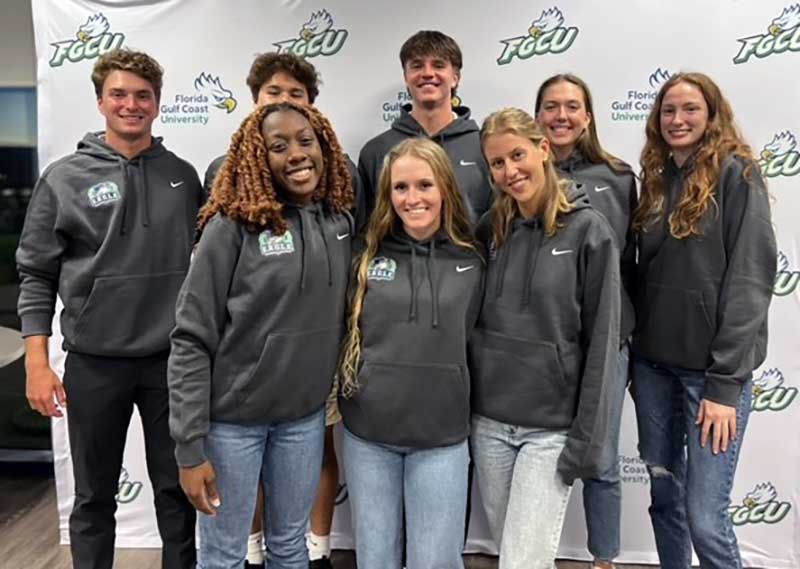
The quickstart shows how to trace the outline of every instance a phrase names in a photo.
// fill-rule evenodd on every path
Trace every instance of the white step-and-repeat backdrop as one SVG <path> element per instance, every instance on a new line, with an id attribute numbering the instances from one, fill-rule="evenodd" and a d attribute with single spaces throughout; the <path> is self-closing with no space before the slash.
<path id="1" fill-rule="evenodd" d="M 747 138 L 759 155 L 774 198 L 773 214 L 780 248 L 779 270 L 770 317 L 771 334 L 768 360 L 757 372 L 753 408 L 730 508 L 747 566 L 777 568 L 800 568 L 800 359 L 796 350 L 800 316 L 800 265 L 797 214 L 800 210 L 800 4 L 785 0 L 695 0 L 602 2 L 518 0 L 500 2 L 407 0 L 399 2 L 344 0 L 130 1 L 32 0 L 38 64 L 39 150 L 41 168 L 70 151 L 86 131 L 103 129 L 89 76 L 97 55 L 118 45 L 140 49 L 156 57 L 166 70 L 160 112 L 154 128 L 168 147 L 194 164 L 201 176 L 210 160 L 226 150 L 230 136 L 253 106 L 245 78 L 254 55 L 268 50 L 292 51 L 310 59 L 324 81 L 317 104 L 331 119 L 349 153 L 355 158 L 364 142 L 388 127 L 407 98 L 398 57 L 400 44 L 418 29 L 438 29 L 454 37 L 462 47 L 465 62 L 459 96 L 479 122 L 493 110 L 510 105 L 531 109 L 539 82 L 555 72 L 570 71 L 584 78 L 593 90 L 596 123 L 605 146 L 631 163 L 637 164 L 646 116 L 661 81 L 677 70 L 699 70 L 714 76 L 731 101 Z M 619 459 L 624 488 L 621 562 L 657 562 L 648 516 L 648 476 L 637 455 L 634 414 L 627 400 Z M 120 546 L 158 546 L 139 425 L 133 423 L 119 487 L 118 542 Z M 72 483 L 64 421 L 53 422 L 62 538 L 66 542 Z M 588 558 L 579 487 L 575 486 L 559 554 L 571 558 Z M 470 526 L 469 551 L 494 552 L 477 499 Z M 343 487 L 334 525 L 334 547 L 352 547 L 346 491 Z"/>

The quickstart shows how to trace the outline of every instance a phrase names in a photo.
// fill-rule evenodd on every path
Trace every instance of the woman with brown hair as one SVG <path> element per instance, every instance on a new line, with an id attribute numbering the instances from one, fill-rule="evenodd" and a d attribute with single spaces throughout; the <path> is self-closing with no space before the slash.
<path id="1" fill-rule="evenodd" d="M 170 424 L 176 448 L 182 486 L 201 515 L 199 520 L 201 541 L 199 564 L 203 569 L 231 569 L 243 566 L 259 477 L 269 489 L 267 546 L 271 555 L 270 568 L 307 569 L 308 557 L 304 537 L 320 474 L 324 432 L 324 403 L 331 388 L 343 332 L 345 296 L 349 273 L 352 220 L 347 212 L 353 199 L 346 159 L 328 121 L 314 108 L 287 103 L 257 107 L 234 136 L 210 199 L 199 215 L 200 241 L 178 300 L 169 366 Z"/>
<path id="2" fill-rule="evenodd" d="M 417 569 L 463 569 L 462 554 L 468 486 L 469 378 L 466 363 L 466 342 L 480 306 L 483 265 L 471 235 L 469 220 L 449 158 L 440 146 L 428 139 L 414 138 L 399 143 L 388 153 L 379 179 L 377 201 L 357 260 L 349 320 L 349 330 L 342 359 L 340 408 L 344 423 L 344 458 L 359 569 L 401 569 L 403 522 L 405 512 L 408 566 Z"/>
<path id="3" fill-rule="evenodd" d="M 590 478 L 599 473 L 610 430 L 612 387 L 617 371 L 620 307 L 619 257 L 613 233 L 603 216 L 590 206 L 581 188 L 558 177 L 548 139 L 530 115 L 520 109 L 509 108 L 491 114 L 481 128 L 481 144 L 497 191 L 494 204 L 478 225 L 477 236 L 489 251 L 485 294 L 478 322 L 470 342 L 470 369 L 473 378 L 472 455 L 490 530 L 500 552 L 499 569 L 552 569 L 571 486 L 576 478 Z"/>
<path id="4" fill-rule="evenodd" d="M 632 389 L 636 405 L 640 451 L 651 477 L 651 517 L 662 568 L 681 569 L 690 566 L 692 545 L 703 568 L 736 569 L 742 565 L 728 509 L 734 474 L 750 407 L 752 371 L 765 360 L 767 333 L 767 313 L 776 271 L 776 242 L 770 219 L 769 198 L 751 150 L 737 128 L 730 105 L 711 78 L 700 73 L 680 73 L 672 76 L 660 89 L 646 124 L 646 144 L 641 155 L 642 195 L 634 219 L 639 249 L 636 308 L 637 322 L 633 338 L 634 369 Z"/>

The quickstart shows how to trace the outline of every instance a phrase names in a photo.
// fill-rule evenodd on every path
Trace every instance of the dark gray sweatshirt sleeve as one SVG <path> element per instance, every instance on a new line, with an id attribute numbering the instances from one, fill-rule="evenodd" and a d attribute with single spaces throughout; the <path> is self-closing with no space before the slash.
<path id="1" fill-rule="evenodd" d="M 635 313 L 632 299 L 636 298 L 635 294 L 636 272 L 636 237 L 632 227 L 632 219 L 638 205 L 638 197 L 635 177 L 632 173 L 629 177 L 628 197 L 628 208 L 629 219 L 624 248 L 621 252 L 621 283 L 626 294 L 622 299 L 623 305 L 622 309 L 621 332 L 622 336 L 619 341 L 623 342 L 628 339 L 635 326 Z"/>
<path id="2" fill-rule="evenodd" d="M 376 157 L 371 145 L 369 143 L 363 147 L 359 156 L 358 167 L 358 173 L 365 206 L 365 219 L 368 221 L 375 207 L 376 203 L 377 180 L 374 176 Z"/>
<path id="3" fill-rule="evenodd" d="M 557 468 L 564 482 L 571 485 L 576 478 L 591 478 L 599 475 L 600 459 L 609 437 L 612 399 L 614 390 L 612 385 L 616 378 L 621 303 L 620 294 L 619 252 L 611 229 L 598 213 L 599 222 L 590 226 L 584 239 L 582 254 L 584 281 L 581 305 L 581 342 L 584 353 L 584 363 L 576 415 L 569 431 L 566 445 L 559 458 Z"/>
<path id="4" fill-rule="evenodd" d="M 769 197 L 756 165 L 752 165 L 748 177 L 744 176 L 745 162 L 731 159 L 721 173 L 720 191 L 724 193 L 723 234 L 728 262 L 719 293 L 717 315 L 718 326 L 710 348 L 710 364 L 706 370 L 705 399 L 735 407 L 743 385 L 760 362 L 754 361 L 758 334 L 766 320 L 777 268 L 777 250 L 770 212 Z"/>
<path id="5" fill-rule="evenodd" d="M 204 230 L 177 300 L 176 309 L 176 325 L 171 334 L 171 350 L 168 367 L 169 405 L 170 411 L 169 424 L 172 437 L 176 443 L 176 457 L 179 467 L 195 467 L 206 460 L 205 441 L 210 421 L 211 373 L 212 362 L 220 341 L 226 321 L 228 292 L 241 247 L 241 235 L 235 223 L 219 215 L 213 219 Z"/>
<path id="6" fill-rule="evenodd" d="M 58 202 L 55 193 L 49 184 L 45 173 L 40 178 L 35 187 L 27 210 L 26 217 L 16 254 L 16 262 L 21 281 L 18 302 L 18 314 L 22 322 L 22 336 L 51 335 L 51 324 L 54 313 L 60 272 L 61 258 L 67 245 L 55 230 L 58 216 Z"/>

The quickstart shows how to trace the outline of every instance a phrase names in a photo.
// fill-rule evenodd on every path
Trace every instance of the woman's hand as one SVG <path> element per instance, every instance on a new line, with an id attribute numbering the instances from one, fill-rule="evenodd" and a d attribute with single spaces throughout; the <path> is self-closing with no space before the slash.
<path id="1" fill-rule="evenodd" d="M 716 454 L 721 451 L 726 453 L 729 442 L 736 439 L 737 428 L 735 407 L 720 404 L 703 398 L 700 402 L 696 425 L 702 425 L 700 445 L 704 448 L 711 434 L 712 438 L 712 453 Z"/>
<path id="2" fill-rule="evenodd" d="M 216 510 L 221 506 L 221 500 L 216 485 L 216 474 L 210 462 L 207 461 L 197 466 L 188 468 L 181 467 L 179 470 L 180 484 L 189 500 L 196 509 L 205 514 L 212 516 L 216 515 Z"/>

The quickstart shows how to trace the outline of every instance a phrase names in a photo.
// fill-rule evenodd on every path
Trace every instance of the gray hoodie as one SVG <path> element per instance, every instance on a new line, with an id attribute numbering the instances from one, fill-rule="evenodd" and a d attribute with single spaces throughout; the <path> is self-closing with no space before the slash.
<path id="1" fill-rule="evenodd" d="M 289 228 L 282 236 L 266 231 L 253 231 L 221 214 L 215 215 L 204 230 L 176 306 L 176 326 L 171 335 L 172 347 L 168 368 L 170 399 L 170 431 L 176 443 L 177 463 L 184 468 L 205 462 L 205 441 L 210 421 L 250 424 L 276 423 L 300 419 L 322 406 L 331 389 L 344 325 L 345 295 L 348 281 L 353 227 L 351 216 L 331 213 L 325 205 L 313 204 L 302 207 L 286 204 L 285 213 Z"/>
<path id="2" fill-rule="evenodd" d="M 636 239 L 631 227 L 632 217 L 638 203 L 636 184 L 636 179 L 632 171 L 617 172 L 604 163 L 593 164 L 588 162 L 577 149 L 569 158 L 557 164 L 563 175 L 583 187 L 592 206 L 605 216 L 614 231 L 621 256 L 622 302 L 621 341 L 625 342 L 630 336 L 635 326 L 635 315 L 632 301 L 636 274 Z"/>
<path id="3" fill-rule="evenodd" d="M 369 281 L 361 321 L 362 345 L 362 363 L 358 377 L 360 388 L 351 398 L 340 397 L 340 409 L 347 429 L 359 437 L 378 443 L 425 448 L 452 445 L 464 440 L 469 434 L 469 374 L 466 363 L 466 343 L 480 307 L 483 270 L 483 261 L 476 252 L 453 244 L 442 230 L 426 242 L 415 241 L 401 229 L 396 229 L 384 239 L 369 271 Z"/>
<path id="4" fill-rule="evenodd" d="M 174 303 L 188 266 L 202 190 L 198 177 L 193 167 L 164 148 L 160 138 L 154 138 L 151 146 L 135 158 L 127 159 L 108 145 L 100 133 L 89 133 L 81 141 L 76 152 L 50 165 L 42 174 L 33 192 L 16 256 L 21 281 L 18 309 L 24 336 L 50 335 L 57 293 L 62 299 L 61 327 L 65 350 L 94 355 L 119 357 L 146 356 L 169 348 L 169 332 L 174 324 Z"/>
<path id="5" fill-rule="evenodd" d="M 498 248 L 494 247 L 489 214 L 485 215 L 478 226 L 478 237 L 490 250 L 484 300 L 480 317 L 470 342 L 470 366 L 473 382 L 473 412 L 509 424 L 568 431 L 567 443 L 558 460 L 558 471 L 568 485 L 578 478 L 591 478 L 598 474 L 609 431 L 619 342 L 620 298 L 619 256 L 613 233 L 604 216 L 591 207 L 583 192 L 573 187 L 570 194 L 574 209 L 560 218 L 561 228 L 548 238 L 539 219 L 515 219 L 505 242 Z"/>
<path id="6" fill-rule="evenodd" d="M 744 175 L 748 162 L 738 157 L 729 156 L 723 161 L 712 204 L 701 222 L 702 235 L 679 239 L 672 237 L 665 222 L 684 190 L 685 180 L 693 168 L 691 160 L 679 169 L 671 160 L 664 173 L 669 192 L 664 218 L 639 236 L 639 256 L 636 306 L 637 322 L 633 345 L 634 353 L 655 363 L 687 369 L 705 371 L 706 379 L 703 397 L 721 404 L 735 406 L 744 384 L 765 358 L 767 342 L 767 316 L 776 274 L 777 250 L 770 210 L 769 198 L 757 165 L 751 163 L 749 175 Z"/>
<path id="7" fill-rule="evenodd" d="M 390 129 L 367 142 L 361 151 L 359 158 L 358 170 L 366 200 L 367 218 L 375 207 L 376 193 L 384 158 L 393 147 L 404 140 L 415 137 L 427 137 L 440 144 L 447 153 L 452 163 L 459 187 L 466 200 L 465 204 L 474 223 L 491 206 L 492 198 L 488 169 L 481 150 L 478 125 L 470 117 L 470 110 L 466 107 L 457 107 L 452 110 L 458 117 L 440 132 L 429 136 L 410 113 L 412 105 L 408 104 L 403 106 L 400 117 L 393 122 Z"/>

